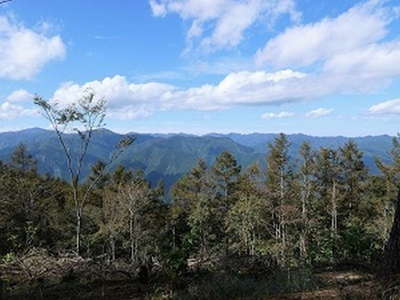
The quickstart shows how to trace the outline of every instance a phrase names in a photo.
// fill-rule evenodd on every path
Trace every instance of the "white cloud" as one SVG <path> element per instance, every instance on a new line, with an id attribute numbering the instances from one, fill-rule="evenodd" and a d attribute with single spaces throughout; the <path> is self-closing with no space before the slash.
<path id="1" fill-rule="evenodd" d="M 35 31 L 15 22 L 15 21 L 0 15 L 0 78 L 13 79 L 30 79 L 34 76 L 50 61 L 56 59 L 62 59 L 65 55 L 65 46 L 60 36 L 48 36 L 44 33 Z"/>
<path id="2" fill-rule="evenodd" d="M 208 51 L 214 51 L 220 49 L 235 47 L 243 40 L 245 31 L 261 19 L 268 19 L 271 23 L 281 15 L 289 14 L 292 20 L 297 21 L 300 19 L 300 14 L 296 9 L 295 4 L 293 0 L 249 0 L 243 1 L 231 0 L 151 0 L 149 2 L 154 16 L 161 17 L 169 13 L 176 13 L 184 20 L 191 22 L 190 28 L 187 33 L 188 46 L 187 50 L 191 50 L 194 42 L 198 43 L 201 49 Z"/>
<path id="3" fill-rule="evenodd" d="M 276 37 L 268 41 L 264 48 L 257 51 L 255 58 L 258 65 L 273 65 L 279 67 L 299 67 L 311 65 L 317 62 L 326 60 L 335 55 L 344 54 L 348 52 L 382 40 L 387 33 L 386 26 L 390 23 L 391 19 L 387 10 L 379 5 L 380 1 L 373 0 L 363 4 L 357 5 L 335 18 L 326 18 L 318 22 L 291 27 Z"/>
<path id="4" fill-rule="evenodd" d="M 76 102 L 88 89 L 93 90 L 98 98 L 103 98 L 107 100 L 110 115 L 122 119 L 146 117 L 154 111 L 162 108 L 162 101 L 161 97 L 175 90 L 175 87 L 167 84 L 154 82 L 138 84 L 128 82 L 126 78 L 122 76 L 117 75 L 113 77 L 107 77 L 100 81 L 92 81 L 81 85 L 70 82 L 63 84 L 53 95 L 52 101 L 63 105 L 67 105 Z"/>
<path id="5" fill-rule="evenodd" d="M 0 120 L 11 120 L 23 117 L 29 117 L 34 116 L 38 114 L 38 109 L 34 108 L 25 107 L 22 103 L 30 101 L 32 102 L 33 98 L 33 95 L 27 91 L 20 89 L 22 90 L 17 90 L 12 93 L 3 99 L 5 100 L 0 104 Z"/>
<path id="6" fill-rule="evenodd" d="M 250 71 L 234 72 L 229 74 L 219 82 L 215 84 L 208 84 L 186 88 L 181 88 L 174 85 L 157 82 L 137 83 L 131 82 L 125 77 L 118 75 L 81 84 L 71 82 L 63 84 L 53 95 L 52 101 L 65 105 L 73 103 L 89 89 L 93 90 L 99 98 L 105 98 L 108 103 L 108 115 L 114 118 L 125 119 L 131 119 L 150 116 L 153 112 L 172 110 L 191 110 L 204 111 L 228 109 L 235 106 L 264 105 L 279 105 L 283 103 L 296 102 L 315 99 L 330 94 L 352 92 L 370 92 L 376 81 L 375 79 L 365 79 L 360 81 L 358 74 L 343 76 L 344 75 L 327 74 L 319 75 L 296 72 L 292 70 L 284 70 L 272 73 L 262 71 L 248 72 Z M 321 108 L 308 113 L 307 117 L 316 117 L 332 113 L 330 109 Z"/>
<path id="7" fill-rule="evenodd" d="M 31 102 L 33 101 L 34 95 L 25 90 L 21 89 L 13 92 L 6 98 L 6 101 L 12 103 Z"/>
<path id="8" fill-rule="evenodd" d="M 324 72 L 331 74 L 357 74 L 359 80 L 372 79 L 380 79 L 389 78 L 400 75 L 400 41 L 393 41 L 395 42 L 390 42 L 378 44 L 372 44 L 361 49 L 357 49 L 344 53 L 335 55 L 326 62 L 324 66 Z"/>
<path id="9" fill-rule="evenodd" d="M 274 113 L 265 113 L 261 115 L 261 118 L 264 119 L 279 119 L 293 117 L 295 114 L 293 112 L 289 112 L 283 111 L 284 112 Z"/>
<path id="10" fill-rule="evenodd" d="M 317 118 L 331 114 L 333 111 L 333 109 L 322 108 L 318 108 L 318 109 L 313 110 L 306 113 L 306 117 L 311 118 Z"/>
<path id="11" fill-rule="evenodd" d="M 396 115 L 400 114 L 400 97 L 399 99 L 395 99 L 382 102 L 372 106 L 368 110 L 370 114 L 379 115 L 392 115 L 390 114 Z"/>
<path id="12" fill-rule="evenodd" d="M 264 48 L 257 51 L 254 61 L 260 65 L 279 68 L 286 67 L 293 69 L 306 67 L 312 70 L 303 84 L 313 85 L 314 90 L 310 87 L 304 87 L 303 91 L 308 90 L 310 99 L 334 93 L 363 93 L 370 92 L 387 85 L 394 78 L 400 75 L 400 43 L 398 39 L 390 40 L 389 36 L 391 23 L 398 17 L 395 7 L 385 6 L 389 2 L 382 0 L 369 0 L 353 7 L 335 18 L 326 18 L 318 22 L 292 27 L 268 41 Z"/>
<path id="13" fill-rule="evenodd" d="M 71 104 L 81 97 L 87 89 L 91 89 L 96 93 L 97 97 L 106 99 L 110 116 L 122 119 L 129 119 L 148 116 L 156 111 L 176 109 L 201 110 L 206 111 L 224 109 L 237 105 L 268 104 L 278 104 L 284 102 L 299 100 L 299 90 L 303 84 L 297 82 L 304 78 L 306 74 L 285 70 L 276 73 L 256 72 L 243 72 L 231 73 L 216 85 L 205 85 L 184 89 L 171 85 L 155 82 L 137 84 L 129 82 L 125 77 L 117 75 L 113 77 L 108 77 L 102 80 L 89 82 L 82 85 L 74 83 L 67 83 L 63 85 L 53 94 L 52 101 L 64 105 Z"/>
<path id="14" fill-rule="evenodd" d="M 33 116 L 37 114 L 37 109 L 31 109 L 22 107 L 24 106 L 16 105 L 7 101 L 0 104 L 0 120 L 8 120 L 15 119 L 21 117 Z"/>
<path id="15" fill-rule="evenodd" d="M 165 16 L 166 12 L 167 12 L 166 9 L 165 5 L 163 3 L 159 3 L 154 0 L 150 0 L 149 3 L 154 16 L 158 17 L 163 16 Z"/>

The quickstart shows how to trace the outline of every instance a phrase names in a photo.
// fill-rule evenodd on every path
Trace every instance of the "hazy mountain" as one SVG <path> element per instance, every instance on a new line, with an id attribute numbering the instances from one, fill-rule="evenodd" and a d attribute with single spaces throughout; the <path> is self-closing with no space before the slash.
<path id="1" fill-rule="evenodd" d="M 130 133 L 136 137 L 134 144 L 113 165 L 122 164 L 130 168 L 139 168 L 143 170 L 150 180 L 155 183 L 162 178 L 168 186 L 174 183 L 177 179 L 194 166 L 198 158 L 204 158 L 210 165 L 221 152 L 226 151 L 232 152 L 244 168 L 257 160 L 263 167 L 268 143 L 272 142 L 277 134 L 264 134 L 260 133 L 242 134 L 233 133 L 227 134 L 210 134 L 202 136 L 183 134 L 144 134 Z M 63 153 L 54 132 L 38 128 L 34 128 L 15 132 L 0 133 L 0 160 L 7 161 L 15 147 L 20 143 L 26 144 L 31 154 L 37 159 L 40 172 L 66 178 L 67 172 Z M 88 174 L 91 165 L 99 160 L 107 161 L 122 135 L 103 129 L 96 132 L 85 162 L 84 175 Z M 363 152 L 365 163 L 373 173 L 378 172 L 374 163 L 375 156 L 387 161 L 389 159 L 388 154 L 390 150 L 392 137 L 385 135 L 353 138 Z M 314 148 L 325 147 L 339 148 L 349 139 L 345 137 L 316 137 L 299 134 L 288 135 L 291 142 L 290 153 L 294 161 L 298 158 L 298 150 L 303 141 L 309 141 Z M 68 143 L 72 148 L 79 143 L 79 137 L 74 134 L 69 134 L 65 136 Z"/>

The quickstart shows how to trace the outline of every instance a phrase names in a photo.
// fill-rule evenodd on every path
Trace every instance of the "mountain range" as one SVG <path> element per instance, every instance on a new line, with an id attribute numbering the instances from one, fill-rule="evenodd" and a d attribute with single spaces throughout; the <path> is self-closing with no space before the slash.
<path id="1" fill-rule="evenodd" d="M 132 169 L 142 169 L 150 181 L 154 184 L 162 179 L 168 187 L 195 165 L 198 158 L 203 158 L 208 164 L 212 164 L 216 157 L 223 151 L 230 151 L 244 168 L 255 162 L 259 162 L 265 168 L 265 156 L 268 150 L 267 145 L 275 139 L 277 134 L 260 133 L 244 134 L 234 133 L 224 134 L 212 133 L 200 136 L 185 134 L 142 134 L 132 132 L 128 134 L 136 137 L 134 144 L 127 149 L 110 168 L 120 164 Z M 63 178 L 68 176 L 64 155 L 54 132 L 38 128 L 33 128 L 14 132 L 6 132 L 0 133 L 0 160 L 8 162 L 16 146 L 23 143 L 38 162 L 38 168 L 39 172 Z M 392 144 L 392 137 L 388 135 L 352 137 L 364 154 L 364 162 L 372 174 L 378 172 L 374 162 L 375 157 L 387 162 L 390 160 L 389 154 Z M 107 161 L 114 150 L 116 145 L 123 135 L 104 129 L 96 131 L 89 149 L 87 157 L 84 163 L 83 173 L 85 177 L 90 171 L 90 167 L 98 160 Z M 342 136 L 332 137 L 318 137 L 299 134 L 291 134 L 287 136 L 291 144 L 289 153 L 294 163 L 298 160 L 298 151 L 302 143 L 306 141 L 310 142 L 313 148 L 328 147 L 336 149 L 344 145 L 350 139 Z M 65 134 L 66 142 L 73 147 L 80 141 L 77 134 Z"/>

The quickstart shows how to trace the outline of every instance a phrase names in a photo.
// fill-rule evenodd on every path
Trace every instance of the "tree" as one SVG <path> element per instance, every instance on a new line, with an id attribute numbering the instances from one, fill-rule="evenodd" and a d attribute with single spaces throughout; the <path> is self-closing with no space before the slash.
<path id="1" fill-rule="evenodd" d="M 116 240 L 119 234 L 123 231 L 124 227 L 124 221 L 123 223 L 125 213 L 124 208 L 121 204 L 120 199 L 117 193 L 111 189 L 107 189 L 107 190 L 103 192 L 102 213 L 100 224 L 100 228 L 99 232 L 107 237 L 110 245 L 111 255 L 111 260 L 115 260 L 116 256 Z"/>
<path id="2" fill-rule="evenodd" d="M 201 179 L 201 187 L 195 203 L 194 202 L 188 219 L 188 223 L 191 229 L 191 237 L 193 237 L 199 241 L 199 251 L 201 257 L 205 257 L 209 256 L 212 249 L 216 242 L 217 231 L 217 227 L 219 223 L 216 217 L 217 206 L 216 197 L 216 187 L 208 169 L 203 175 Z"/>
<path id="3" fill-rule="evenodd" d="M 226 222 L 228 231 L 233 237 L 234 242 L 231 246 L 237 251 L 242 254 L 255 256 L 258 251 L 267 225 L 266 212 L 266 204 L 261 190 L 259 184 L 260 171 L 258 165 L 251 165 L 240 177 L 237 185 L 236 196 L 237 200 L 233 206 L 229 211 Z"/>
<path id="4" fill-rule="evenodd" d="M 189 226 L 189 216 L 190 216 L 200 200 L 202 196 L 201 195 L 205 181 L 205 178 L 208 172 L 208 167 L 203 159 L 198 159 L 196 166 L 190 170 L 187 174 L 180 178 L 172 188 L 171 195 L 172 193 L 172 202 L 170 208 L 170 216 L 172 235 L 172 247 L 174 250 L 179 242 L 178 237 L 183 237 L 188 234 L 190 230 Z"/>
<path id="5" fill-rule="evenodd" d="M 384 252 L 384 268 L 386 272 L 395 273 L 400 271 L 400 195 L 400 136 L 393 138 L 393 146 L 391 151 L 392 165 L 386 165 L 377 159 L 376 162 L 379 169 L 381 169 L 385 176 L 387 181 L 387 187 L 389 199 L 392 198 L 394 205 L 394 217 L 388 241 L 387 241 Z"/>
<path id="6" fill-rule="evenodd" d="M 375 162 L 378 168 L 382 172 L 385 185 L 385 195 L 383 198 L 382 212 L 383 218 L 383 233 L 385 242 L 389 238 L 390 228 L 393 223 L 398 191 L 400 184 L 400 143 L 398 138 L 393 138 L 392 143 L 392 148 L 389 154 L 391 158 L 391 164 L 387 164 L 383 163 L 380 159 L 376 158 Z"/>
<path id="7" fill-rule="evenodd" d="M 346 212 L 347 218 L 350 219 L 356 215 L 360 215 L 359 211 L 361 208 L 361 201 L 363 197 L 368 174 L 368 170 L 366 168 L 362 159 L 363 153 L 358 148 L 357 144 L 353 141 L 350 140 L 339 150 L 340 154 L 340 163 L 342 171 L 342 185 L 344 206 L 347 207 Z"/>
<path id="8" fill-rule="evenodd" d="M 291 206 L 289 202 L 292 196 L 293 171 L 289 164 L 289 157 L 288 152 L 290 143 L 284 134 L 280 134 L 269 147 L 269 152 L 267 156 L 267 184 L 267 194 L 271 203 L 272 209 L 271 211 L 274 234 L 274 238 L 280 248 L 278 260 L 280 260 L 282 264 L 285 264 L 285 255 L 287 255 L 288 245 L 287 229 L 286 227 L 289 221 L 288 215 L 291 213 Z"/>
<path id="9" fill-rule="evenodd" d="M 128 214 L 129 231 L 130 251 L 130 258 L 132 263 L 140 263 L 140 246 L 144 244 L 145 240 L 144 241 L 146 230 L 146 215 L 151 205 L 151 192 L 148 184 L 141 173 L 137 173 L 130 182 L 122 186 L 119 190 L 120 203 Z"/>
<path id="10" fill-rule="evenodd" d="M 76 252 L 79 256 L 81 249 L 81 226 L 83 211 L 88 199 L 90 193 L 100 179 L 104 176 L 104 172 L 99 173 L 92 183 L 81 191 L 79 184 L 82 179 L 82 170 L 89 146 L 92 140 L 94 132 L 105 125 L 104 120 L 106 113 L 105 100 L 96 98 L 94 93 L 88 91 L 83 97 L 76 102 L 65 107 L 59 107 L 57 103 L 47 101 L 40 97 L 34 97 L 34 103 L 40 107 L 44 116 L 50 123 L 56 134 L 65 156 L 72 189 L 72 198 L 75 206 L 76 226 Z M 124 149 L 133 143 L 133 139 L 129 136 L 121 140 L 111 158 L 106 164 L 108 166 L 121 154 Z M 74 145 L 69 145 L 66 133 L 71 131 L 76 132 L 79 137 L 79 141 Z"/>
<path id="11" fill-rule="evenodd" d="M 204 160 L 199 159 L 196 166 L 189 171 L 186 175 L 179 179 L 172 189 L 173 201 L 172 207 L 177 215 L 185 215 L 186 218 L 190 214 L 192 207 L 196 202 L 199 198 L 203 187 L 204 181 L 208 168 Z"/>
<path id="12" fill-rule="evenodd" d="M 241 170 L 241 166 L 237 162 L 233 155 L 226 151 L 220 154 L 217 158 L 212 168 L 214 178 L 215 178 L 219 194 L 225 201 L 229 201 L 229 197 L 234 193 L 235 189 L 235 184 L 236 184 Z"/>
<path id="13" fill-rule="evenodd" d="M 12 159 L 11 165 L 5 165 L 0 162 L 0 177 L 1 181 L 0 190 L 0 235 L 3 242 L 0 248 L 0 253 L 12 251 L 17 253 L 28 250 L 32 247 L 50 246 L 54 246 L 57 239 L 61 235 L 54 223 L 58 222 L 57 209 L 58 204 L 63 201 L 64 184 L 61 182 L 45 176 L 41 176 L 37 173 L 35 168 L 36 162 L 26 150 L 26 148 L 20 145 L 15 150 L 11 155 Z"/>
<path id="14" fill-rule="evenodd" d="M 315 155 L 311 148 L 309 143 L 306 142 L 301 145 L 300 154 L 302 159 L 302 163 L 299 171 L 300 187 L 301 211 L 301 216 L 300 245 L 300 254 L 303 260 L 307 260 L 308 256 L 308 248 L 310 229 L 310 216 L 311 204 L 313 193 L 315 189 L 313 179 L 314 179 L 315 163 Z"/>
<path id="15" fill-rule="evenodd" d="M 32 155 L 28 153 L 27 148 L 24 144 L 19 144 L 15 149 L 11 156 L 11 164 L 15 167 L 24 171 L 37 169 L 36 168 L 37 161 L 33 158 L 33 156 Z"/>
<path id="16" fill-rule="evenodd" d="M 328 246 L 331 252 L 329 256 L 332 263 L 335 260 L 336 254 L 338 234 L 338 215 L 341 183 L 341 170 L 340 159 L 337 151 L 326 148 L 321 148 L 316 158 L 316 171 L 315 173 L 319 205 L 318 209 L 326 214 L 319 218 L 323 224 L 321 230 L 328 228 L 329 232 Z"/>
<path id="17" fill-rule="evenodd" d="M 227 256 L 229 249 L 229 237 L 227 233 L 226 222 L 225 220 L 229 211 L 235 202 L 235 194 L 241 168 L 232 154 L 227 151 L 223 152 L 217 157 L 215 162 L 212 167 L 212 176 L 214 180 L 216 188 L 216 217 L 220 224 L 220 235 L 222 236 L 224 251 Z"/>

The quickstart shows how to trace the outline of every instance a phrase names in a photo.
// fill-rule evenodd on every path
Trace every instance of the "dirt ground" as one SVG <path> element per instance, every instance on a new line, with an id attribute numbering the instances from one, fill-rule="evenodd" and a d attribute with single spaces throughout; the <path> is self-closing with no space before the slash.
<path id="1" fill-rule="evenodd" d="M 305 292 L 281 295 L 268 298 L 269 299 L 289 299 L 293 300 L 298 299 L 381 299 L 380 293 L 382 289 L 382 284 L 376 280 L 372 274 L 370 274 L 358 271 L 333 271 L 331 272 L 323 272 L 317 275 L 322 281 L 326 287 L 320 290 Z"/>

